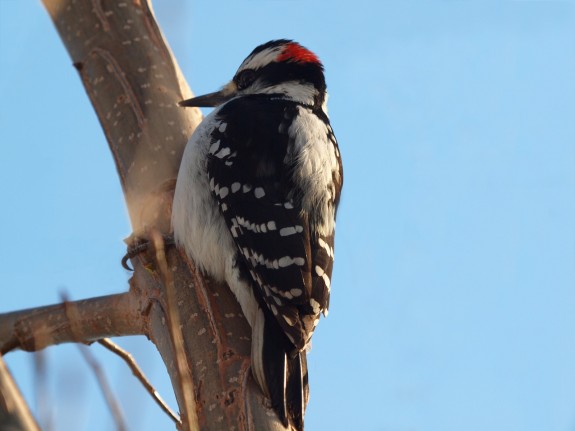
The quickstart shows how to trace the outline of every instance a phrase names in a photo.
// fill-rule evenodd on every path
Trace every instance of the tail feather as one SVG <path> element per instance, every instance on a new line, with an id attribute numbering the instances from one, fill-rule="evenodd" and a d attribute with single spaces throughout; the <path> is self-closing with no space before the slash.
<path id="1" fill-rule="evenodd" d="M 304 431 L 304 416 L 309 394 L 306 353 L 295 350 L 292 343 L 288 339 L 274 317 L 265 315 L 267 310 L 263 311 L 260 309 L 256 315 L 256 320 L 252 332 L 252 373 L 265 394 L 270 398 L 273 407 L 285 427 L 291 426 L 297 431 Z"/>
<path id="2" fill-rule="evenodd" d="M 304 426 L 304 415 L 307 402 L 308 387 L 307 384 L 307 372 L 306 353 L 304 351 L 295 353 L 294 357 L 289 359 L 287 365 L 286 397 L 286 403 L 290 418 L 296 430 L 303 430 Z"/>

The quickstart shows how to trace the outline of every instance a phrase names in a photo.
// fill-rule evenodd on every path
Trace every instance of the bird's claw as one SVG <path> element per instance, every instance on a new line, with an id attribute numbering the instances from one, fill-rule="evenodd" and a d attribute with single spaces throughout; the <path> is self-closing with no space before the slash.
<path id="1" fill-rule="evenodd" d="M 121 264 L 123 268 L 129 271 L 135 270 L 129 265 L 128 261 L 139 254 L 148 250 L 150 243 L 150 241 L 146 239 L 138 238 L 129 245 L 126 253 L 121 260 Z M 165 246 L 170 246 L 175 245 L 174 237 L 171 235 L 164 235 L 163 237 Z"/>

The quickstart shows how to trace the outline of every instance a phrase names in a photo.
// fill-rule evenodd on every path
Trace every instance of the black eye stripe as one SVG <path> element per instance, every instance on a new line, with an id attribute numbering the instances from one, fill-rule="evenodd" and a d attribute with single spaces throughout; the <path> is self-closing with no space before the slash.
<path id="1" fill-rule="evenodd" d="M 234 79 L 235 82 L 238 88 L 238 90 L 242 90 L 250 86 L 254 81 L 256 77 L 256 72 L 252 69 L 246 69 L 239 73 Z"/>

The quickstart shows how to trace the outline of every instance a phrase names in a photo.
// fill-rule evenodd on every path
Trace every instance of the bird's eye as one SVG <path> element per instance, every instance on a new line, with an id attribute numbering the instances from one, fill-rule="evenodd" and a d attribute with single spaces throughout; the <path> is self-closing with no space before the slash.
<path id="1" fill-rule="evenodd" d="M 248 87 L 255 81 L 256 75 L 255 71 L 251 69 L 246 69 L 238 74 L 234 79 L 236 83 L 238 90 L 242 90 Z"/>

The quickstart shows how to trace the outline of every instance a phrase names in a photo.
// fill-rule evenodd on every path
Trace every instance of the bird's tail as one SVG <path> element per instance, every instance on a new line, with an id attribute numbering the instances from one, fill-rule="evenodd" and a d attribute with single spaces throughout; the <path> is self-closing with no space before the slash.
<path id="1" fill-rule="evenodd" d="M 258 309 L 252 334 L 252 372 L 257 382 L 265 394 L 270 398 L 272 405 L 285 427 L 291 426 L 295 431 L 304 431 L 304 416 L 309 396 L 307 362 L 305 350 L 299 351 L 294 348 L 293 344 L 289 341 L 273 315 L 266 310 Z M 266 312 L 271 315 L 266 316 Z"/>

